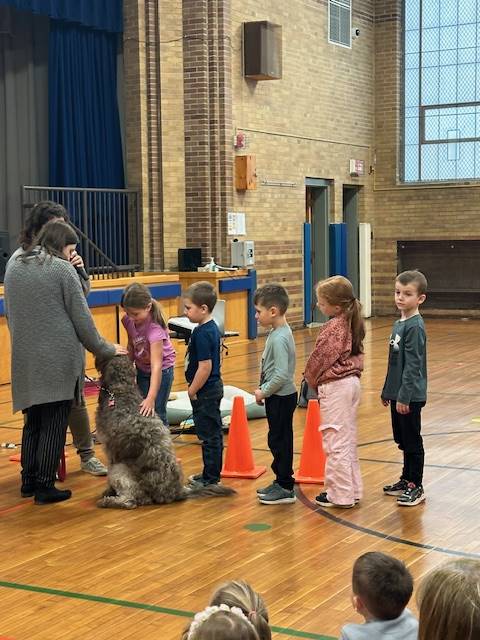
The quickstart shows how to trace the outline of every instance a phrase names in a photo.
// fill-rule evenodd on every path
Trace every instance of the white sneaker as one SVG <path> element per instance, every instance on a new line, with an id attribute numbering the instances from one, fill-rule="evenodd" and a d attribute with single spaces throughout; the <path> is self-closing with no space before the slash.
<path id="1" fill-rule="evenodd" d="M 108 473 L 108 469 L 97 457 L 93 457 L 85 462 L 81 462 L 81 469 L 85 472 L 95 476 L 106 476 Z"/>

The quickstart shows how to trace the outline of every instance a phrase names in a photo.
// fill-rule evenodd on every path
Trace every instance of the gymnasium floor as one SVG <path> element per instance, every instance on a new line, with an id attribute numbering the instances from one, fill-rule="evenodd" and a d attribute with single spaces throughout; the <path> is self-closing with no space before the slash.
<path id="1" fill-rule="evenodd" d="M 225 480 L 239 491 L 234 499 L 205 499 L 132 511 L 98 510 L 94 503 L 106 480 L 80 472 L 77 454 L 69 447 L 67 487 L 74 491 L 71 501 L 42 508 L 19 496 L 18 464 L 7 460 L 13 451 L 0 449 L 0 543 L 2 563 L 0 574 L 0 637 L 15 640 L 123 639 L 176 640 L 192 612 L 204 608 L 215 585 L 230 578 L 243 577 L 263 594 L 268 605 L 275 639 L 306 638 L 321 640 L 338 637 L 342 623 L 361 620 L 350 608 L 350 571 L 355 557 L 368 550 L 383 550 L 405 560 L 417 581 L 427 570 L 454 555 L 480 558 L 480 520 L 477 513 L 480 494 L 480 408 L 478 398 L 480 375 L 479 321 L 426 320 L 429 344 L 429 400 L 423 415 L 426 455 L 425 485 L 427 501 L 416 508 L 397 508 L 394 498 L 382 496 L 381 485 L 398 477 L 401 458 L 391 439 L 389 412 L 378 401 L 386 366 L 387 344 L 392 318 L 369 320 L 360 422 L 359 449 L 366 495 L 358 507 L 349 511 L 323 510 L 312 502 L 319 488 L 310 484 L 297 487 L 298 501 L 293 505 L 262 506 L 255 499 L 255 488 L 270 481 L 270 472 L 256 480 Z M 250 344 L 232 346 L 223 366 L 225 383 L 255 389 L 263 338 Z M 11 416 L 9 386 L 0 387 L 0 441 L 21 442 L 21 415 Z M 200 469 L 200 447 L 194 435 L 176 438 L 177 451 L 187 475 Z M 250 422 L 256 464 L 270 464 L 264 419 Z M 315 338 L 315 331 L 305 330 L 294 333 L 297 345 L 297 383 Z M 301 449 L 305 410 L 298 409 L 295 418 L 295 465 Z M 181 388 L 182 363 L 179 357 L 175 388 Z M 92 416 L 96 399 L 89 399 Z"/>

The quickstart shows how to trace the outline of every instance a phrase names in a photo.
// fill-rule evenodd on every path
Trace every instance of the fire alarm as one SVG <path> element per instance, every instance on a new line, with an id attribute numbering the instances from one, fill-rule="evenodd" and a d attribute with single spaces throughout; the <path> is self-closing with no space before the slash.
<path id="1" fill-rule="evenodd" d="M 247 141 L 246 134 L 242 131 L 237 131 L 234 138 L 234 146 L 235 150 L 240 150 L 245 149 L 247 145 Z"/>

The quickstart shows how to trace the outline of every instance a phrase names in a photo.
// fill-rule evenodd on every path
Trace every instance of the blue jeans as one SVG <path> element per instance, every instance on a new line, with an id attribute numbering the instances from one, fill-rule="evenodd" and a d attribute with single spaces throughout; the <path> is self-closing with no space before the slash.
<path id="1" fill-rule="evenodd" d="M 167 403 L 173 383 L 174 373 L 174 366 L 162 370 L 162 377 L 160 387 L 155 402 L 155 409 L 165 426 L 168 426 L 167 412 L 166 409 Z M 137 384 L 144 399 L 148 394 L 150 385 L 151 375 L 137 368 Z"/>
<path id="2" fill-rule="evenodd" d="M 220 403 L 223 396 L 223 383 L 219 381 L 207 389 L 203 388 L 197 392 L 197 399 L 191 401 L 196 434 L 202 443 L 203 473 L 203 482 L 206 484 L 218 483 L 220 480 L 220 475 L 222 466 L 223 444 L 223 440 L 222 421 L 220 411 Z"/>

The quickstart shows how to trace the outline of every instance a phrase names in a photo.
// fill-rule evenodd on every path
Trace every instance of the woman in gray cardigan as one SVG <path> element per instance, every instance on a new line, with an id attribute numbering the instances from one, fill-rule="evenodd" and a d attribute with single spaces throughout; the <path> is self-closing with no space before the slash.
<path id="1" fill-rule="evenodd" d="M 78 402 L 73 402 L 69 416 L 68 423 L 73 439 L 73 444 L 81 460 L 81 469 L 85 472 L 97 476 L 107 476 L 107 469 L 95 455 L 94 444 L 91 432 L 90 421 L 83 391 Z M 20 236 L 20 247 L 14 252 L 9 261 L 14 260 L 31 246 L 45 224 L 53 219 L 60 219 L 69 222 L 69 216 L 66 210 L 61 204 L 51 201 L 41 201 L 33 206 L 26 220 Z M 75 251 L 70 260 L 71 264 L 76 268 L 85 297 L 90 292 L 90 280 L 80 275 L 80 269 L 85 276 L 83 258 Z"/>
<path id="2" fill-rule="evenodd" d="M 78 239 L 72 227 L 63 221 L 53 220 L 44 226 L 38 237 L 36 246 L 29 249 L 8 263 L 4 283 L 5 306 L 12 347 L 12 395 L 14 411 L 23 410 L 27 417 L 23 432 L 21 457 L 22 469 L 22 481 L 21 496 L 28 497 L 34 495 L 36 505 L 67 500 L 72 495 L 69 490 L 59 491 L 54 487 L 55 474 L 64 445 L 69 412 L 73 400 L 79 396 L 83 380 L 83 347 L 96 355 L 109 356 L 127 352 L 122 346 L 107 343 L 97 332 L 76 271 L 69 261 L 71 254 L 75 249 Z"/>

